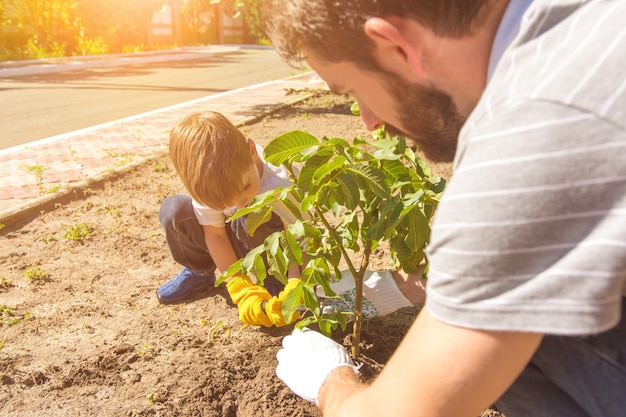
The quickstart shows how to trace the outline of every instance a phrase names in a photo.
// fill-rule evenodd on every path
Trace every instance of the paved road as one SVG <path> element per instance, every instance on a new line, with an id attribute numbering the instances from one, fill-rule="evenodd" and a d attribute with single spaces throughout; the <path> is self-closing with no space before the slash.
<path id="1" fill-rule="evenodd" d="M 251 49 L 241 49 L 239 53 L 190 59 L 82 69 L 71 71 L 0 78 L 0 149 L 6 148 L 111 121 L 241 87 L 286 77 L 298 73 L 294 69 L 284 64 L 273 50 Z"/>

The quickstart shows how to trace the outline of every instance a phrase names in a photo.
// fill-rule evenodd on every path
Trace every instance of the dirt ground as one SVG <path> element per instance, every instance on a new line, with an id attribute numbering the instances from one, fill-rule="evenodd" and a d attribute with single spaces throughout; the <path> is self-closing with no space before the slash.
<path id="1" fill-rule="evenodd" d="M 295 396 L 275 375 L 275 354 L 289 329 L 261 329 L 242 325 L 224 290 L 219 288 L 200 295 L 194 302 L 173 306 L 159 305 L 154 291 L 181 269 L 171 258 L 156 215 L 163 197 L 185 191 L 164 156 L 103 183 L 75 191 L 73 197 L 59 202 L 18 225 L 4 227 L 0 235 L 0 416 L 114 416 L 247 417 L 320 416 L 315 406 Z M 358 118 L 349 113 L 350 99 L 324 95 L 281 111 L 241 130 L 262 145 L 287 130 L 305 130 L 317 136 L 335 136 L 352 139 L 356 134 L 367 135 Z M 371 378 L 381 370 L 415 316 L 416 309 L 404 309 L 388 316 L 365 321 L 362 338 L 363 377 Z M 336 332 L 335 339 L 348 343 L 344 333 Z M 434 167 L 445 175 L 450 170 L 447 166 Z M 483 416 L 501 416 L 494 410 L 487 410 Z M 383 254 L 377 261 L 386 263 Z"/>

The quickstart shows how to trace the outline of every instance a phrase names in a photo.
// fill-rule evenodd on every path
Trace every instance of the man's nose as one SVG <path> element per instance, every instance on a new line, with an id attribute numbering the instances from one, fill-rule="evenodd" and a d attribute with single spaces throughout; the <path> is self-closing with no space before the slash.
<path id="1" fill-rule="evenodd" d="M 378 117 L 366 106 L 363 103 L 359 102 L 359 109 L 361 118 L 364 125 L 369 131 L 373 131 L 383 126 L 384 125 L 384 121 Z"/>

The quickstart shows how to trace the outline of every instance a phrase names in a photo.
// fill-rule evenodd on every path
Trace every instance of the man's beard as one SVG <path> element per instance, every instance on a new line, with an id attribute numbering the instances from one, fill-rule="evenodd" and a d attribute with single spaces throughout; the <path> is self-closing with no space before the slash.
<path id="1" fill-rule="evenodd" d="M 451 97 L 441 90 L 408 83 L 395 74 L 383 73 L 388 90 L 397 105 L 395 109 L 400 118 L 401 128 L 385 123 L 385 129 L 389 134 L 405 136 L 416 144 L 423 153 L 426 158 L 434 162 L 452 162 L 455 156 L 459 133 L 466 119 L 460 115 Z"/>

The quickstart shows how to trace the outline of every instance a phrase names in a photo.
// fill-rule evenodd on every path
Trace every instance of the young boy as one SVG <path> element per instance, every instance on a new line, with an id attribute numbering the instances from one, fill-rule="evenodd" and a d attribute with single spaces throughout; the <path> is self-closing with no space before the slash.
<path id="1" fill-rule="evenodd" d="M 227 223 L 226 219 L 233 215 L 236 210 L 249 204 L 255 196 L 270 190 L 291 185 L 287 169 L 270 164 L 262 158 L 263 148 L 244 136 L 227 118 L 215 111 L 189 114 L 171 131 L 169 155 L 178 174 L 190 195 L 177 195 L 164 199 L 159 214 L 159 219 L 166 233 L 166 241 L 174 259 L 184 267 L 181 272 L 157 290 L 157 297 L 162 304 L 180 303 L 213 286 L 215 282 L 215 270 L 225 271 L 273 232 L 281 230 L 296 219 L 283 204 L 277 203 L 271 220 L 258 228 L 253 236 L 249 236 L 246 229 L 246 218 L 242 217 Z M 300 268 L 292 267 L 288 273 L 289 283 L 284 287 L 275 277 L 268 277 L 264 282 L 264 287 L 254 285 L 248 277 L 236 277 L 227 282 L 227 289 L 233 301 L 238 307 L 241 321 L 251 325 L 280 326 L 286 325 L 281 313 L 282 301 L 288 292 L 299 283 Z M 423 303 L 423 289 L 421 281 L 386 272 L 374 274 L 366 286 L 368 300 L 383 314 L 405 306 Z M 338 292 L 350 296 L 350 286 L 343 280 Z"/>

